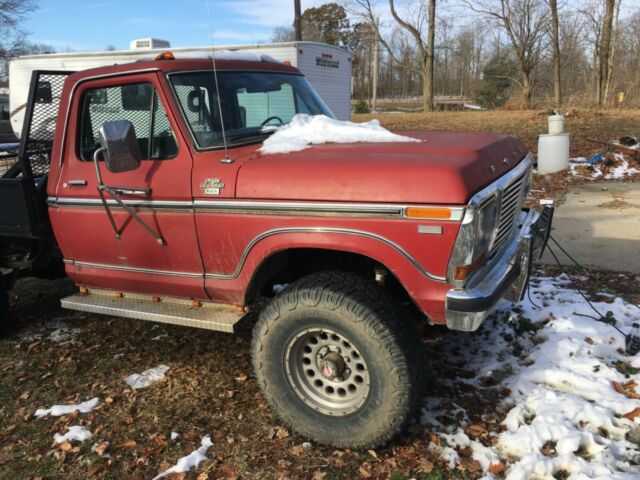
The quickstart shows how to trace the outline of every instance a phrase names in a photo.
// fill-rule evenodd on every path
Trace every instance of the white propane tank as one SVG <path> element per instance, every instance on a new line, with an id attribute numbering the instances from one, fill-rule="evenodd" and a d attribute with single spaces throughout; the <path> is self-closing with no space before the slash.
<path id="1" fill-rule="evenodd" d="M 559 135 L 564 133 L 564 123 L 565 117 L 557 113 L 548 117 L 548 130 L 550 135 Z"/>
<path id="2" fill-rule="evenodd" d="M 570 140 L 568 132 L 560 134 L 542 134 L 539 136 L 538 151 L 538 173 L 542 174 L 553 173 L 565 169 L 569 167 L 569 152 Z"/>

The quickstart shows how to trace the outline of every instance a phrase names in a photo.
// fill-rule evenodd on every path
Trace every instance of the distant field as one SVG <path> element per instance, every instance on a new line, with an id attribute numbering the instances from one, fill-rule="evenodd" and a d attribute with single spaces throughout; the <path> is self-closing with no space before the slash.
<path id="1" fill-rule="evenodd" d="M 537 138 L 540 133 L 546 133 L 548 111 L 443 111 L 430 113 L 406 113 L 354 115 L 352 121 L 361 122 L 376 118 L 387 128 L 394 130 L 463 130 L 502 132 L 520 137 L 534 152 L 537 148 Z M 640 136 L 640 109 L 634 110 L 608 110 L 604 111 L 588 110 L 572 110 L 566 117 L 566 131 L 571 133 L 571 156 L 586 156 L 604 151 L 607 147 L 589 142 L 589 139 L 604 141 L 614 140 L 626 135 Z"/>

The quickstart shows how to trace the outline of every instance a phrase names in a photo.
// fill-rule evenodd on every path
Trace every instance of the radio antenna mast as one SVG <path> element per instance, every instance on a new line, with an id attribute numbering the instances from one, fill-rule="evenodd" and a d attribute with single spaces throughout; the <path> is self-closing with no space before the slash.
<path id="1" fill-rule="evenodd" d="M 222 109 L 216 64 L 214 42 L 213 29 L 211 0 L 207 0 L 208 21 L 211 44 L 211 53 L 215 86 L 216 90 L 217 103 L 220 120 L 222 139 L 223 139 L 224 153 L 224 157 L 221 161 L 221 163 L 229 164 L 235 161 L 228 156 L 228 147 L 225 129 L 224 120 Z"/>

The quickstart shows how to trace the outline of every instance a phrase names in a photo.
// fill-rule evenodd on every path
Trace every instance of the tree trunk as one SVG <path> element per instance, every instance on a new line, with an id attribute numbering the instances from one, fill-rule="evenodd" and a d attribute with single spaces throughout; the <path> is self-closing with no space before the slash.
<path id="1" fill-rule="evenodd" d="M 532 104 L 533 86 L 529 77 L 528 73 L 522 72 L 522 95 L 525 105 L 527 109 L 532 109 Z"/>
<path id="2" fill-rule="evenodd" d="M 425 112 L 433 111 L 433 70 L 432 61 L 427 60 L 424 61 L 423 72 L 422 71 L 423 80 L 423 108 Z"/>
<path id="3" fill-rule="evenodd" d="M 428 50 L 427 57 L 425 60 L 424 77 L 423 92 L 423 102 L 425 111 L 433 111 L 434 107 L 434 94 L 433 90 L 434 76 L 434 62 L 435 40 L 436 10 L 436 0 L 429 0 L 429 15 L 428 38 Z"/>
<path id="4" fill-rule="evenodd" d="M 605 92 L 606 82 L 609 75 L 609 58 L 611 47 L 612 30 L 615 6 L 616 0 L 606 0 L 605 14 L 603 19 L 602 36 L 600 46 L 598 81 L 598 106 L 601 107 L 605 106 L 606 102 Z"/>
<path id="5" fill-rule="evenodd" d="M 377 107 L 377 96 L 378 86 L 379 64 L 379 50 L 378 39 L 375 37 L 373 47 L 373 61 L 372 84 L 371 107 L 371 111 L 375 114 Z"/>
<path id="6" fill-rule="evenodd" d="M 607 72 L 607 76 L 605 80 L 605 88 L 604 93 L 605 105 L 610 97 L 610 92 L 612 87 L 613 73 L 613 68 L 616 52 L 617 40 L 619 24 L 619 15 L 620 11 L 621 1 L 619 1 L 615 8 L 615 13 L 613 22 L 612 27 L 612 38 L 610 52 L 608 62 L 609 63 Z"/>
<path id="7" fill-rule="evenodd" d="M 552 17 L 552 38 L 553 60 L 553 75 L 554 97 L 554 105 L 556 108 L 560 108 L 562 102 L 561 83 L 560 47 L 559 44 L 559 25 L 557 0 L 549 0 Z"/>

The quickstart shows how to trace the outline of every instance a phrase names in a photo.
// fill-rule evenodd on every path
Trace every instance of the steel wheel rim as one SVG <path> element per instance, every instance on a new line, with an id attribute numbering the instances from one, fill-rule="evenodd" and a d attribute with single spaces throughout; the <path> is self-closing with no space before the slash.
<path id="1" fill-rule="evenodd" d="M 289 340 L 285 352 L 285 371 L 288 382 L 298 397 L 317 412 L 332 416 L 345 416 L 356 412 L 365 404 L 370 392 L 370 375 L 368 366 L 362 354 L 346 336 L 328 328 L 312 327 L 299 332 Z"/>

